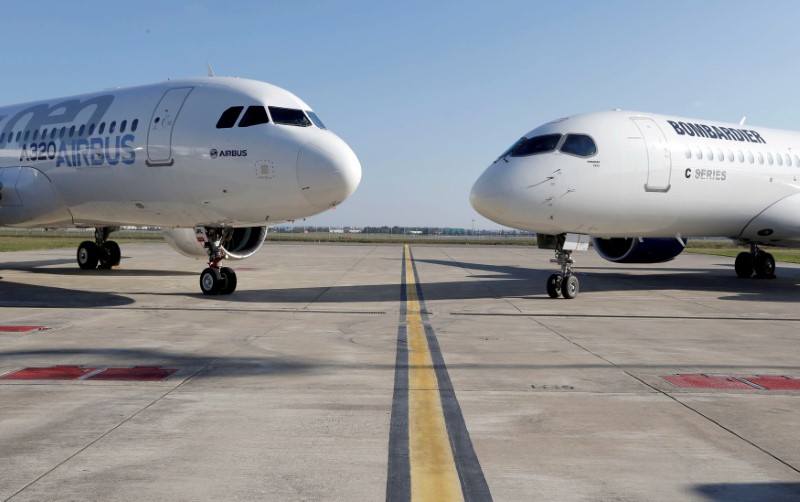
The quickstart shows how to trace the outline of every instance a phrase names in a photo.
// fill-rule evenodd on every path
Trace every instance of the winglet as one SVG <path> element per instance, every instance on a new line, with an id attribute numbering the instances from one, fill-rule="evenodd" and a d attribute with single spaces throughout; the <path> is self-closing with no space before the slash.
<path id="1" fill-rule="evenodd" d="M 215 77 L 215 74 L 212 67 L 211 67 L 210 63 L 207 63 L 207 69 L 208 77 Z"/>

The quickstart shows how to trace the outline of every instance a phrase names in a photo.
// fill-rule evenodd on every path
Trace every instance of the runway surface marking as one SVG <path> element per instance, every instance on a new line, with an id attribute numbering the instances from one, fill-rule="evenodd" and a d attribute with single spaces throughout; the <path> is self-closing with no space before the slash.
<path id="1" fill-rule="evenodd" d="M 387 484 L 387 501 L 451 500 L 491 500 L 491 496 L 474 450 L 434 332 L 427 317 L 421 288 L 417 281 L 416 269 L 409 246 L 405 244 L 403 261 L 400 322 L 398 336 L 395 381 L 390 433 Z"/>

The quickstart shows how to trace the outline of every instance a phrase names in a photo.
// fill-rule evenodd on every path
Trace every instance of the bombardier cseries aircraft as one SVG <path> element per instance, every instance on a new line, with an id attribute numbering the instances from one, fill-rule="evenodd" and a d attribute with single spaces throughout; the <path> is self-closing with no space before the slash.
<path id="1" fill-rule="evenodd" d="M 751 251 L 738 254 L 734 264 L 737 276 L 774 278 L 775 261 L 772 255 L 759 249 L 758 245 L 800 246 L 800 133 L 771 129 L 733 124 L 617 110 L 561 118 L 532 130 L 499 157 L 476 181 L 471 192 L 471 205 L 482 215 L 505 226 L 537 232 L 538 246 L 554 250 L 560 271 L 549 276 L 546 289 L 550 297 L 575 298 L 580 288 L 572 269 L 572 251 L 586 249 L 590 238 L 600 256 L 615 263 L 656 263 L 672 259 L 683 250 L 686 236 L 724 236 L 749 245 Z"/>
<path id="2" fill-rule="evenodd" d="M 200 287 L 204 294 L 231 294 L 237 286 L 236 274 L 230 267 L 219 267 L 222 259 L 244 259 L 254 254 L 263 244 L 268 225 L 307 217 L 337 206 L 355 191 L 361 179 L 361 163 L 346 143 L 325 127 L 309 106 L 288 91 L 266 83 L 238 78 L 202 77 L 15 105 L 0 108 L 0 227 L 94 227 L 96 240 L 80 243 L 76 258 L 81 269 L 109 268 L 120 263 L 120 248 L 108 235 L 122 225 L 163 226 L 165 239 L 176 251 L 191 257 L 208 259 L 209 266 L 200 275 Z"/>

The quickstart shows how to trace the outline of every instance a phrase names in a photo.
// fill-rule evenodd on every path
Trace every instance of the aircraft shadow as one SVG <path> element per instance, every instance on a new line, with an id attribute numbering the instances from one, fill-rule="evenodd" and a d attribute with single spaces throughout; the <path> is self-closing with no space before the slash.
<path id="1" fill-rule="evenodd" d="M 800 483 L 781 482 L 769 483 L 722 483 L 698 485 L 693 490 L 710 501 L 728 502 L 733 500 L 750 501 L 765 501 L 776 502 L 800 500 Z"/>
<path id="2" fill-rule="evenodd" d="M 135 301 L 127 297 L 111 293 L 85 291 L 19 283 L 0 280 L 0 308 L 6 307 L 27 308 L 68 308 L 99 307 L 116 307 L 131 304 Z"/>

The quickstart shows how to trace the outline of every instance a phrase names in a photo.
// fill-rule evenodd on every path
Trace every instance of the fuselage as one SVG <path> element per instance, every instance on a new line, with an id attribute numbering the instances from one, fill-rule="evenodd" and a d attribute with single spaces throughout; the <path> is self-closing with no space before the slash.
<path id="1" fill-rule="evenodd" d="M 259 81 L 216 77 L 188 79 L 2 107 L 0 116 L 0 226 L 77 226 L 150 225 L 166 227 L 237 227 L 264 226 L 314 215 L 341 203 L 356 189 L 361 177 L 361 166 L 349 146 L 322 124 L 307 104 L 286 90 Z"/>
<path id="2" fill-rule="evenodd" d="M 471 203 L 478 212 L 496 222 L 511 227 L 547 234 L 577 233 L 600 237 L 626 237 L 723 236 L 751 242 L 785 245 L 800 245 L 800 133 L 743 125 L 634 112 L 614 111 L 578 115 L 550 122 L 533 130 L 485 170 L 471 190 Z"/>

